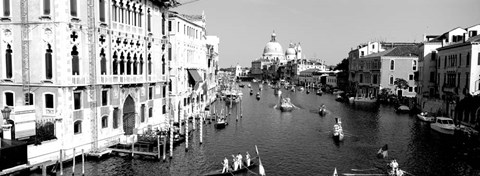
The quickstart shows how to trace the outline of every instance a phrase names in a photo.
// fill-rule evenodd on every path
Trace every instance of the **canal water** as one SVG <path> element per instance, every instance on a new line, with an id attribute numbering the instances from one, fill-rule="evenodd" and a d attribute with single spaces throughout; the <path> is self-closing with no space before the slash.
<path id="1" fill-rule="evenodd" d="M 304 92 L 292 92 L 282 89 L 282 97 L 289 97 L 298 108 L 291 112 L 281 112 L 275 107 L 280 98 L 274 94 L 274 89 L 263 86 L 260 100 L 256 99 L 255 94 L 250 97 L 248 88 L 243 88 L 242 113 L 243 117 L 236 121 L 236 114 L 238 106 L 233 105 L 232 114 L 229 118 L 229 125 L 224 129 L 215 129 L 213 123 L 204 125 L 203 144 L 199 145 L 199 132 L 198 127 L 189 143 L 189 150 L 185 152 L 185 142 L 174 149 L 174 156 L 165 162 L 139 158 L 132 159 L 127 157 L 113 156 L 99 160 L 87 161 L 86 166 L 86 175 L 201 175 L 213 170 L 222 168 L 221 162 L 226 157 L 230 160 L 233 154 L 240 153 L 244 156 L 247 151 L 255 158 L 255 145 L 257 145 L 261 159 L 267 175 L 331 175 L 336 167 L 339 174 L 348 173 L 369 174 L 382 173 L 390 159 L 396 159 L 399 164 L 400 168 L 414 175 L 480 175 L 480 168 L 459 146 L 457 140 L 450 136 L 445 136 L 431 130 L 428 124 L 419 121 L 412 115 L 395 113 L 392 107 L 382 106 L 375 108 L 356 107 L 335 101 L 335 96 L 330 94 L 317 96 L 313 90 L 309 95 Z M 331 131 L 335 122 L 335 118 L 341 118 L 343 128 L 346 134 L 343 142 L 335 143 L 331 136 Z M 385 159 L 377 159 L 376 152 L 385 144 L 389 144 L 389 157 Z M 328 110 L 327 116 L 318 116 L 318 109 L 321 104 L 325 104 Z M 258 167 L 243 175 L 257 175 Z M 258 84 L 254 83 L 252 88 L 256 94 L 258 90 Z M 76 174 L 80 173 L 81 166 L 77 161 Z M 65 169 L 65 175 L 71 175 L 71 167 Z M 220 104 L 215 105 L 219 108 Z"/>

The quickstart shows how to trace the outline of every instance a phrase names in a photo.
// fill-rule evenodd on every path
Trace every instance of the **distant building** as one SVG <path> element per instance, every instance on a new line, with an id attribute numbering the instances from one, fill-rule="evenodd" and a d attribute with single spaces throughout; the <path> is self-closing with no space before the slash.
<path id="1" fill-rule="evenodd" d="M 375 97 L 379 94 L 380 90 L 387 88 L 391 90 L 393 94 L 397 94 L 398 96 L 415 97 L 415 74 L 418 70 L 418 47 L 414 45 L 409 46 L 399 46 L 377 53 L 370 54 L 359 58 L 352 59 L 354 66 L 350 67 L 354 69 L 351 73 L 349 81 L 354 83 L 357 96 L 362 97 Z M 407 81 L 410 87 L 406 89 L 398 89 L 394 83 L 397 78 L 403 79 Z"/>

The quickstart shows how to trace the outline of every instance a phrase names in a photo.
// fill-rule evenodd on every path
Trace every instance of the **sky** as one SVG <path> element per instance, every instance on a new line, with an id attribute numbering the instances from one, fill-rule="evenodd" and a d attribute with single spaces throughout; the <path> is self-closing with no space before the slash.
<path id="1" fill-rule="evenodd" d="M 170 10 L 185 14 L 200 14 L 204 11 L 206 18 L 206 25 L 207 35 L 214 35 L 220 37 L 219 54 L 219 62 L 221 68 L 233 66 L 238 64 L 244 67 L 250 67 L 252 61 L 261 57 L 266 43 L 270 41 L 271 32 L 275 31 L 277 41 L 282 45 L 284 52 L 288 47 L 290 43 L 301 43 L 302 51 L 307 58 L 318 58 L 324 60 L 327 65 L 336 65 L 343 59 L 347 57 L 349 51 L 360 44 L 372 41 L 401 42 L 423 42 L 423 35 L 439 35 L 457 27 L 466 28 L 480 23 L 480 0 L 343 0 L 199 0 L 191 2 L 193 0 L 177 0 L 183 5 Z"/>

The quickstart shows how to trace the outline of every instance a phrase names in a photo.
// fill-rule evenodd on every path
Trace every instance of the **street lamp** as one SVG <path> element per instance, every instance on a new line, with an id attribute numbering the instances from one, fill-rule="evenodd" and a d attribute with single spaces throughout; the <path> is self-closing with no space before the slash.
<path id="1" fill-rule="evenodd" d="M 6 107 L 2 110 L 1 111 L 2 114 L 4 119 L 7 120 L 9 120 L 10 114 L 12 110 L 8 106 L 4 106 Z"/>

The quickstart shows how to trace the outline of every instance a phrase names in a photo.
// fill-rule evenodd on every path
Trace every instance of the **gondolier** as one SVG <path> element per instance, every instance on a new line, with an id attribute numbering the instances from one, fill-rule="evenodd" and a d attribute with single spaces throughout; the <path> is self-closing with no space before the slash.
<path id="1" fill-rule="evenodd" d="M 238 152 L 237 159 L 239 168 L 242 168 L 242 158 L 243 158 L 241 154 L 239 153 Z"/>
<path id="2" fill-rule="evenodd" d="M 225 156 L 225 158 L 223 162 L 223 168 L 222 173 L 224 173 L 229 172 L 228 168 L 229 168 L 228 164 L 228 160 Z"/>
<path id="3" fill-rule="evenodd" d="M 246 167 L 249 167 L 250 165 L 250 155 L 247 151 L 246 153 Z"/>

